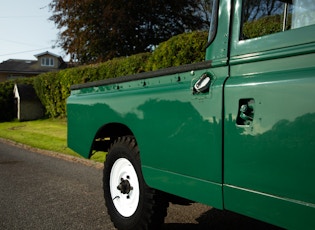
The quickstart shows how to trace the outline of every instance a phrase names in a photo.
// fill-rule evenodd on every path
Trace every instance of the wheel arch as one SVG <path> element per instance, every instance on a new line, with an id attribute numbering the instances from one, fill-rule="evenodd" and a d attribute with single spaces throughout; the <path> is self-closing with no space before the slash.
<path id="1" fill-rule="evenodd" d="M 94 138 L 89 158 L 93 155 L 93 151 L 103 151 L 107 152 L 108 150 L 115 141 L 116 140 L 120 137 L 128 136 L 132 136 L 134 137 L 136 142 L 137 142 L 137 138 L 129 127 L 121 123 L 108 123 L 110 124 L 103 125 L 97 132 Z M 171 194 L 162 191 L 157 188 L 154 188 L 158 191 L 159 195 L 163 197 L 163 200 L 166 200 L 174 204 L 185 205 L 189 205 L 194 202 L 190 200 Z M 141 160 L 141 151 L 139 156 Z M 145 182 L 145 178 L 143 178 L 144 180 Z"/>
<path id="2" fill-rule="evenodd" d="M 112 143 L 119 137 L 132 135 L 133 137 L 134 135 L 130 128 L 127 126 L 121 123 L 108 123 L 99 128 L 93 140 L 90 153 L 89 158 L 93 155 L 94 152 L 101 151 L 107 152 Z"/>

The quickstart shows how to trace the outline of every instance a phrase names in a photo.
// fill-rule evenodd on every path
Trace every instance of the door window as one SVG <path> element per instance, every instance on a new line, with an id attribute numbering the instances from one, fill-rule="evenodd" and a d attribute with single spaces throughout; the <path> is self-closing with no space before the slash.
<path id="1" fill-rule="evenodd" d="M 261 1 L 255 0 L 243 0 L 242 20 L 242 24 L 240 36 L 240 40 L 244 40 L 259 37 L 279 32 L 303 27 L 315 24 L 315 0 L 265 0 Z"/>

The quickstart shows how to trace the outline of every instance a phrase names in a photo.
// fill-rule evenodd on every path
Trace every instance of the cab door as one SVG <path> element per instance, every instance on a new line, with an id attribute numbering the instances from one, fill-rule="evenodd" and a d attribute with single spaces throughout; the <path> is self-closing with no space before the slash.
<path id="1" fill-rule="evenodd" d="M 225 208 L 251 216 L 286 228 L 305 229 L 315 229 L 315 185 L 314 181 L 315 169 L 315 39 L 315 2 L 306 0 L 286 1 L 267 1 L 237 0 L 235 5 L 230 58 L 230 77 L 225 84 L 224 99 L 225 106 L 224 113 L 224 200 Z"/>
<path id="2" fill-rule="evenodd" d="M 231 1 L 224 1 L 212 0 L 212 15 L 209 44 L 206 55 L 206 62 L 179 67 L 169 75 L 151 79 L 146 81 L 150 90 L 139 90 L 133 99 L 129 96 L 128 100 L 135 100 L 138 105 L 134 111 L 141 111 L 141 119 L 135 119 L 130 122 L 130 126 L 137 138 L 141 156 L 142 169 L 146 183 L 151 187 L 185 198 L 210 205 L 219 209 L 223 209 L 222 186 L 222 120 L 223 86 L 228 75 L 228 47 Z M 132 112 L 132 107 L 127 109 Z M 169 78 L 173 81 L 171 85 Z M 165 84 L 161 84 L 164 80 Z"/>

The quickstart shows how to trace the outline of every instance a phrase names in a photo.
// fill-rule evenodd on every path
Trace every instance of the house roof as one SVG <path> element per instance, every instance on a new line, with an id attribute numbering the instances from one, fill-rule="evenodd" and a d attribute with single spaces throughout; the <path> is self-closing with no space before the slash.
<path id="1" fill-rule="evenodd" d="M 24 60 L 14 59 L 10 59 L 1 63 L 0 64 L 0 72 L 22 73 L 28 73 L 32 74 L 33 73 L 37 74 L 38 73 L 45 72 L 48 70 L 39 69 L 37 65 L 38 61 L 36 60 Z"/>
<path id="2" fill-rule="evenodd" d="M 61 56 L 59 55 L 54 54 L 48 51 L 46 51 L 44 52 L 39 54 L 33 55 L 38 59 L 42 56 L 47 55 L 55 57 L 59 60 L 61 64 L 61 68 L 65 68 L 66 66 L 66 64 Z"/>
<path id="3" fill-rule="evenodd" d="M 61 58 L 61 56 L 54 54 L 48 51 L 46 51 L 44 52 L 39 54 L 33 55 L 37 58 L 45 55 L 48 55 L 53 56 L 57 58 Z"/>
<path id="4" fill-rule="evenodd" d="M 59 60 L 60 64 L 59 63 L 58 69 L 63 69 L 67 67 L 67 63 L 65 63 L 61 56 L 59 56 L 48 51 L 35 55 L 34 56 L 38 59 L 36 60 L 26 60 L 14 59 L 10 59 L 1 63 L 0 64 L 0 73 L 8 73 L 8 72 L 12 74 L 32 74 L 36 75 L 42 73 L 51 71 L 56 70 L 56 67 L 42 66 L 39 63 L 39 58 L 42 56 L 47 55 L 55 57 Z"/>

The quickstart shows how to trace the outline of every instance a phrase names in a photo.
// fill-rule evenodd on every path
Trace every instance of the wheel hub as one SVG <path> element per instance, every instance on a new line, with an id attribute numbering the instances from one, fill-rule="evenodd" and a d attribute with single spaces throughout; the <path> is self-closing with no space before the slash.
<path id="1" fill-rule="evenodd" d="M 129 180 L 128 179 L 124 180 L 126 179 L 121 178 L 121 182 L 117 187 L 118 190 L 123 194 L 129 194 L 132 189 L 133 191 L 133 187 L 130 184 Z"/>
<path id="2" fill-rule="evenodd" d="M 133 215 L 136 211 L 139 203 L 140 195 L 140 190 L 138 178 L 136 171 L 132 164 L 128 159 L 124 158 L 120 158 L 115 161 L 112 167 L 110 174 L 110 179 L 109 181 L 111 197 L 114 205 L 119 214 L 125 217 L 129 217 Z"/>

